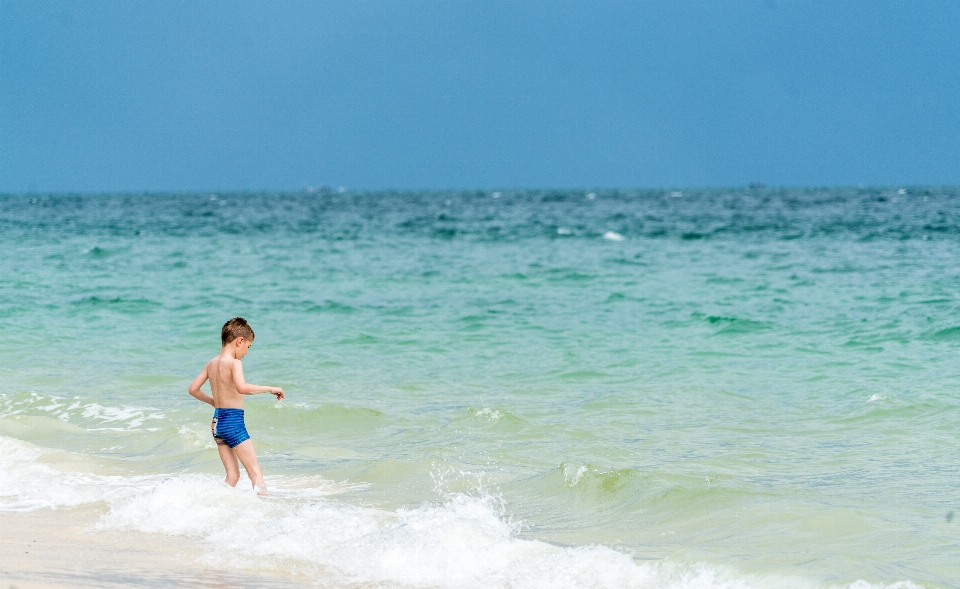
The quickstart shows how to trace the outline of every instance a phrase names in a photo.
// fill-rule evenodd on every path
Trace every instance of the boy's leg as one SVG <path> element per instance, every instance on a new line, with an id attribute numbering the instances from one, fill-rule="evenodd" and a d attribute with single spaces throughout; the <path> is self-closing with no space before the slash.
<path id="1" fill-rule="evenodd" d="M 266 496 L 266 489 L 261 470 L 259 466 L 254 446 L 252 440 L 248 439 L 233 448 L 233 449 L 246 471 L 251 480 L 252 484 L 254 488 L 260 487 L 257 495 Z"/>
<path id="2" fill-rule="evenodd" d="M 232 487 L 236 486 L 240 476 L 236 453 L 228 446 L 224 444 L 218 444 L 217 446 L 221 460 L 226 470 L 226 477 L 225 482 Z"/>

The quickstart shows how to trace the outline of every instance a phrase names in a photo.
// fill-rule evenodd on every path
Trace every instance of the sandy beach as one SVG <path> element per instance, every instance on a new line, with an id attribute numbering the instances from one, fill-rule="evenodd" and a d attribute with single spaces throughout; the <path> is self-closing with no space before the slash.
<path id="1" fill-rule="evenodd" d="M 135 587 L 194 588 L 272 588 L 309 586 L 288 575 L 276 576 L 249 572 L 229 573 L 204 566 L 196 561 L 203 547 L 193 540 L 154 534 L 94 530 L 101 513 L 96 508 L 26 512 L 0 512 L 0 586 L 4 589 L 60 589 Z"/>

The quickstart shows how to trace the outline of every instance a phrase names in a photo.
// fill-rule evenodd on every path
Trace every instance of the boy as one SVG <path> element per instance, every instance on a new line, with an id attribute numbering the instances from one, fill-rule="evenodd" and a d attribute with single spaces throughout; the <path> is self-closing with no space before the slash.
<path id="1" fill-rule="evenodd" d="M 248 351 L 255 337 L 254 332 L 245 319 L 236 316 L 224 324 L 221 332 L 222 348 L 221 353 L 210 361 L 189 387 L 189 394 L 215 408 L 211 430 L 226 472 L 226 483 L 233 487 L 238 483 L 240 475 L 237 460 L 242 463 L 258 496 L 266 496 L 267 492 L 254 447 L 244 423 L 243 396 L 261 393 L 272 393 L 278 400 L 285 399 L 282 388 L 249 384 L 245 382 L 241 361 Z M 213 393 L 212 397 L 201 391 L 201 386 L 209 379 Z"/>

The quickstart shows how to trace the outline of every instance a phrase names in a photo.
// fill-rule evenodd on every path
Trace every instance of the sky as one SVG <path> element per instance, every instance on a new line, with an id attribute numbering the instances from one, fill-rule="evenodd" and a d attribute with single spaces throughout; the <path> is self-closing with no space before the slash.
<path id="1" fill-rule="evenodd" d="M 769 186 L 960 185 L 960 1 L 880 0 L 862 2 L 762 0 L 564 1 L 439 0 L 259 1 L 0 0 L 0 192 L 295 190 L 323 184 L 348 190 L 727 187 L 763 182 Z"/>

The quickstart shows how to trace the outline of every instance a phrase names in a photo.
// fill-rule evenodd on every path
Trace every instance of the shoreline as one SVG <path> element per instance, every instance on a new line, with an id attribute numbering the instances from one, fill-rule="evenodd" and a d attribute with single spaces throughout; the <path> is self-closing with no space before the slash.
<path id="1" fill-rule="evenodd" d="M 224 571 L 196 562 L 203 549 L 202 543 L 193 539 L 156 534 L 109 530 L 98 531 L 94 528 L 102 513 L 102 507 L 80 507 L 80 508 L 18 512 L 0 511 L 0 586 L 4 589 L 61 589 L 143 587 L 169 588 L 252 589 L 261 588 L 270 589 L 312 587 L 313 583 L 293 576 L 249 571 Z"/>

